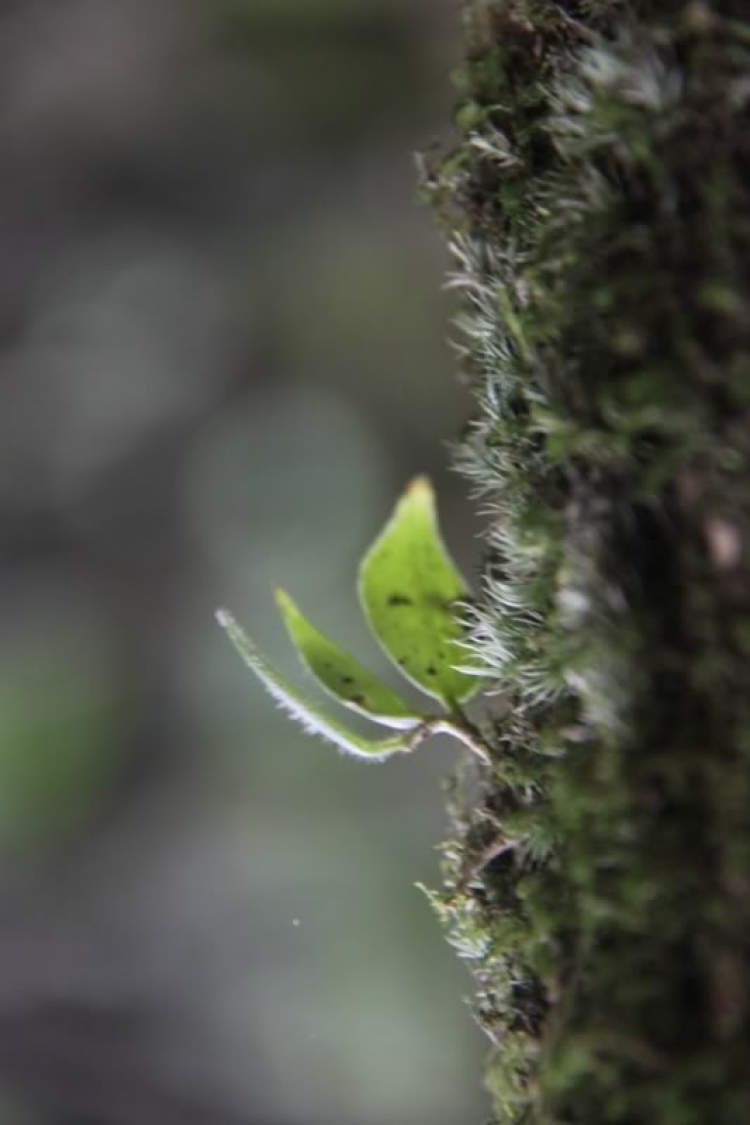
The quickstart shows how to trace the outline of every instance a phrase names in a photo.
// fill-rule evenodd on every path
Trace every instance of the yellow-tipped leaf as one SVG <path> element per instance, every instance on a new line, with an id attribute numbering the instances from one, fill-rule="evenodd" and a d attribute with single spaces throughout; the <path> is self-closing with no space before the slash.
<path id="1" fill-rule="evenodd" d="M 477 678 L 456 669 L 466 657 L 458 643 L 464 635 L 456 614 L 456 602 L 467 594 L 466 584 L 449 555 L 440 534 L 433 490 L 428 479 L 420 475 L 410 483 L 383 530 L 363 559 L 359 576 L 359 596 L 370 627 L 385 651 L 405 676 L 422 690 L 450 708 L 468 699 L 480 688 Z"/>

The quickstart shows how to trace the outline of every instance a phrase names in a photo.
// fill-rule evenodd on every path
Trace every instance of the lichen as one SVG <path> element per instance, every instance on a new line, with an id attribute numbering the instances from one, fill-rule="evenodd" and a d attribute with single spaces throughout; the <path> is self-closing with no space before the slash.
<path id="1" fill-rule="evenodd" d="M 457 74 L 456 145 L 425 168 L 423 188 L 446 232 L 455 262 L 449 281 L 461 303 L 456 332 L 459 361 L 476 388 L 477 411 L 456 452 L 487 517 L 487 546 L 481 596 L 467 611 L 469 663 L 484 670 L 497 696 L 492 767 L 454 781 L 449 795 L 455 833 L 444 848 L 445 889 L 432 897 L 454 943 L 478 981 L 477 1016 L 493 1042 L 487 1077 L 497 1123 L 731 1125 L 750 1120 L 750 994 L 750 693 L 747 688 L 750 623 L 750 26 L 744 1 L 619 3 L 614 0 L 475 0 L 464 8 L 466 63 Z"/>

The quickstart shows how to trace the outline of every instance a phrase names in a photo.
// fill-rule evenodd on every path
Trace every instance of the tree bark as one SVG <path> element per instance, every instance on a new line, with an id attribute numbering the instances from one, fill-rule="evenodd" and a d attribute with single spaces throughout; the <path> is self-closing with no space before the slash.
<path id="1" fill-rule="evenodd" d="M 445 846 L 446 890 L 434 899 L 461 954 L 471 961 L 479 986 L 478 1017 L 495 1044 L 487 1071 L 497 1122 L 554 1125 L 740 1125 L 750 1121 L 750 671 L 750 24 L 745 0 L 622 2 L 615 0 L 474 0 L 465 7 L 466 62 L 458 76 L 457 144 L 425 169 L 425 190 L 445 227 L 456 260 L 451 282 L 460 293 L 459 351 L 477 390 L 478 408 L 458 454 L 489 516 L 482 593 L 468 618 L 471 653 L 497 693 L 487 731 L 494 755 L 478 780 L 454 779 L 451 796 L 455 833 Z"/>

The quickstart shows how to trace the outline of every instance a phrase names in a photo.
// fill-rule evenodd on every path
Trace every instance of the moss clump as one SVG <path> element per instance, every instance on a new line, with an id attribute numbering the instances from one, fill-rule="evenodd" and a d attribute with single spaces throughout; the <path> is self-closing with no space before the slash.
<path id="1" fill-rule="evenodd" d="M 456 835 L 446 846 L 446 889 L 435 902 L 479 981 L 478 1019 L 496 1043 L 487 1076 L 499 1122 L 702 1125 L 750 1122 L 750 688 L 750 25 L 745 0 L 621 2 L 614 0 L 476 0 L 465 7 L 467 62 L 458 75 L 457 146 L 425 173 L 425 190 L 448 231 L 463 308 L 459 321 L 461 362 L 476 383 L 479 406 L 458 455 L 489 515 L 483 597 L 468 615 L 472 657 L 499 689 L 502 706 L 492 736 L 495 764 L 473 786 L 456 780 L 451 797 Z"/>

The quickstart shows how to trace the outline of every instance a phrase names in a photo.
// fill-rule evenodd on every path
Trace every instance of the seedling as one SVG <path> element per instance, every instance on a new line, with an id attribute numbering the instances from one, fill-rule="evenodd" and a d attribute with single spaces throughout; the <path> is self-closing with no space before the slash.
<path id="1" fill-rule="evenodd" d="M 436 715 L 416 709 L 308 621 L 285 591 L 276 590 L 276 602 L 300 660 L 323 689 L 343 706 L 399 733 L 378 740 L 359 735 L 285 678 L 266 658 L 226 610 L 218 610 L 217 619 L 246 663 L 279 705 L 307 729 L 352 755 L 378 761 L 398 752 L 408 752 L 436 733 L 450 733 L 484 761 L 489 761 L 488 751 L 473 724 L 466 717 L 461 707 L 481 686 L 477 676 L 461 669 L 463 632 L 455 607 L 469 592 L 441 539 L 432 487 L 426 477 L 417 477 L 410 483 L 386 525 L 360 564 L 358 593 L 368 625 L 380 645 L 406 679 L 441 705 Z"/>

